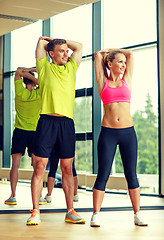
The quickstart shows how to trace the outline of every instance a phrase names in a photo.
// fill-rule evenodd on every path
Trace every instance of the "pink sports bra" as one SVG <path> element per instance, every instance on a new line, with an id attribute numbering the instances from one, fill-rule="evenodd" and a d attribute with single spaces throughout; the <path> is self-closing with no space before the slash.
<path id="1" fill-rule="evenodd" d="M 127 84 L 124 79 L 121 79 L 122 83 L 122 86 L 120 87 L 114 88 L 109 86 L 109 80 L 108 78 L 105 82 L 103 89 L 100 95 L 102 101 L 104 105 L 107 104 L 117 102 L 131 102 L 131 93 L 130 89 L 129 89 Z"/>

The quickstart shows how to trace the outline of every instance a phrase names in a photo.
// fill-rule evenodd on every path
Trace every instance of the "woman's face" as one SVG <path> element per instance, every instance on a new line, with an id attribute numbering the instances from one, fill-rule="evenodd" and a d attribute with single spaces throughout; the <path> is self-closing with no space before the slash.
<path id="1" fill-rule="evenodd" d="M 116 74 L 123 74 L 125 72 L 126 66 L 126 58 L 124 54 L 119 53 L 115 55 L 115 60 L 114 58 L 112 62 L 108 62 L 108 64 L 110 71 L 111 71 Z"/>

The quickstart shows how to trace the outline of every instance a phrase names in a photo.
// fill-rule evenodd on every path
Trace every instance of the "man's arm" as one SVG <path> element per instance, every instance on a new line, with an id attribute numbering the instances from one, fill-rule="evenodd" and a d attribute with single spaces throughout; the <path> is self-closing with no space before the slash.
<path id="1" fill-rule="evenodd" d="M 53 41 L 53 38 L 44 36 L 43 36 L 39 37 L 39 38 L 36 48 L 35 55 L 37 59 L 42 59 L 46 57 L 47 55 L 47 45 L 52 39 Z"/>
<path id="2" fill-rule="evenodd" d="M 80 65 L 82 58 L 83 45 L 80 43 L 74 41 L 68 40 L 67 39 L 67 44 L 68 46 L 73 52 L 71 55 L 74 59 L 78 65 Z"/>
<path id="3" fill-rule="evenodd" d="M 36 72 L 36 68 L 30 68 L 18 67 L 16 72 L 15 75 L 14 81 L 19 80 L 23 77 L 27 78 L 31 80 L 32 80 L 35 85 L 38 85 L 38 80 L 31 74 L 28 72 Z"/>

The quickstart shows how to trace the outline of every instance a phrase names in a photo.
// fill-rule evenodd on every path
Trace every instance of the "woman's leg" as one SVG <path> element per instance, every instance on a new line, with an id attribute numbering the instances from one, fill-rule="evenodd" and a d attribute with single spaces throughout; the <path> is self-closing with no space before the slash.
<path id="1" fill-rule="evenodd" d="M 135 213 L 140 211 L 140 188 L 139 187 L 134 189 L 129 189 L 129 193 L 132 204 L 132 205 L 134 212 Z"/>
<path id="2" fill-rule="evenodd" d="M 121 142 L 119 146 L 124 168 L 125 176 L 127 180 L 128 184 L 129 193 L 133 208 L 134 212 L 135 213 L 139 211 L 140 209 L 140 190 L 136 172 L 137 160 L 137 140 L 134 128 L 130 128 L 128 129 L 124 129 L 127 130 L 123 136 L 122 142 Z"/>
<path id="3" fill-rule="evenodd" d="M 114 157 L 116 150 L 117 144 L 117 140 L 113 130 L 116 130 L 114 129 L 113 129 L 102 127 L 98 142 L 98 172 L 97 179 L 96 179 L 93 191 L 93 212 L 99 212 L 103 201 L 105 190 L 106 184 L 108 180 L 111 170 Z"/>

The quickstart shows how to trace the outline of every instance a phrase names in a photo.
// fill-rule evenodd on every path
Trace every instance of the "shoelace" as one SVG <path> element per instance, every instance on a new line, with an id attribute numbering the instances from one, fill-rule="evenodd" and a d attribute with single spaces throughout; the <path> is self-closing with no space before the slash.
<path id="1" fill-rule="evenodd" d="M 69 212 L 73 213 L 72 214 L 77 216 L 80 217 L 74 209 L 73 208 L 68 211 Z"/>
<path id="2" fill-rule="evenodd" d="M 32 212 L 31 218 L 35 217 L 38 211 L 33 209 L 31 209 L 30 212 Z"/>

